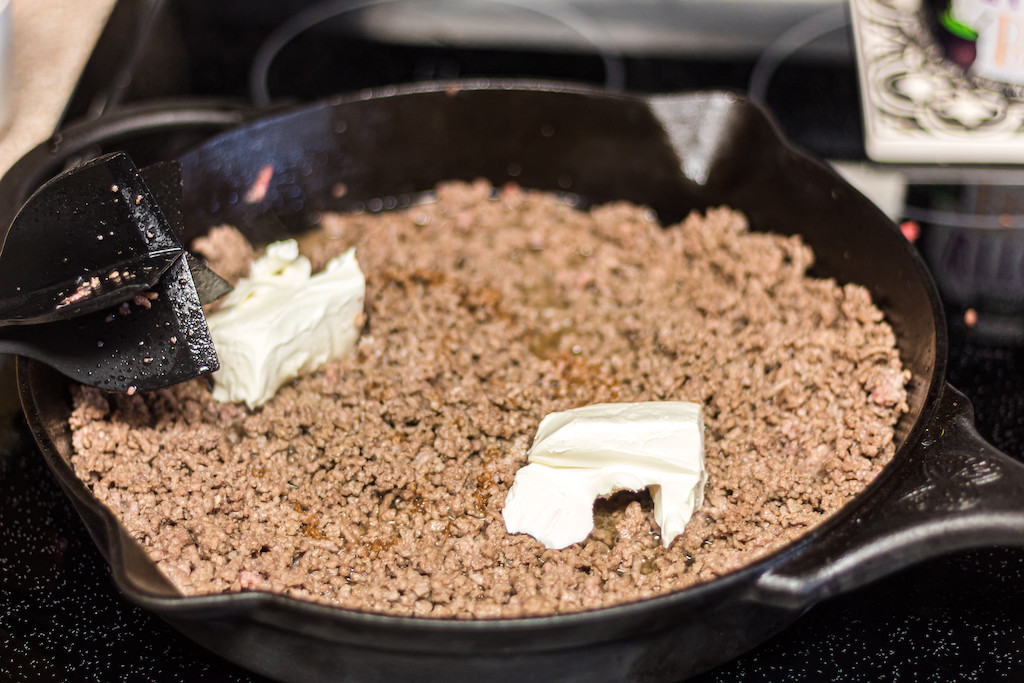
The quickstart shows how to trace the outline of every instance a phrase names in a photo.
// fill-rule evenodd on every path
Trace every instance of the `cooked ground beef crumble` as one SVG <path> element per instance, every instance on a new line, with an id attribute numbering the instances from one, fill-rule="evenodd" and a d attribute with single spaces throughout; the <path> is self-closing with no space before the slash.
<path id="1" fill-rule="evenodd" d="M 186 595 L 262 589 L 355 609 L 401 615 L 466 618 L 510 617 L 586 610 L 684 588 L 731 571 L 803 535 L 859 492 L 893 456 L 893 425 L 905 409 L 905 383 L 892 332 L 864 288 L 806 276 L 814 254 L 799 238 L 749 232 L 740 214 L 720 207 L 663 229 L 647 209 L 619 202 L 581 212 L 550 194 L 507 188 L 496 194 L 485 182 L 438 187 L 436 201 L 389 213 L 324 216 L 321 229 L 302 241 L 316 269 L 352 244 L 367 279 L 366 324 L 355 354 L 287 385 L 260 410 L 213 402 L 204 378 L 134 397 L 77 387 L 72 422 L 76 472 L 143 546 L 167 577 Z M 698 400 L 705 408 L 708 481 L 704 505 L 668 550 L 661 546 L 648 494 L 620 493 L 595 504 L 596 529 L 587 541 L 556 552 L 528 536 L 505 533 L 502 505 L 541 418 L 553 411 L 604 401 Z M 196 246 L 218 271 L 237 278 L 253 255 L 232 228 L 218 228 Z"/>

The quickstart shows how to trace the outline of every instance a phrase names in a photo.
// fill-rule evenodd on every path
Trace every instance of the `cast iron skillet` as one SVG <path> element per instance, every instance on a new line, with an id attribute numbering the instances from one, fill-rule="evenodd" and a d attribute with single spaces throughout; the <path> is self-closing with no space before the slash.
<path id="1" fill-rule="evenodd" d="M 651 206 L 668 222 L 694 209 L 726 203 L 747 213 L 755 229 L 802 234 L 818 253 L 815 273 L 867 285 L 895 328 L 904 365 L 912 371 L 908 413 L 897 426 L 897 455 L 873 484 L 825 524 L 798 542 L 725 577 L 681 592 L 623 606 L 564 616 L 486 621 L 411 619 L 365 614 L 259 593 L 182 598 L 70 470 L 68 382 L 38 363 L 18 362 L 18 378 L 24 409 L 41 451 L 113 569 L 116 584 L 133 600 L 154 611 L 201 644 L 250 669 L 288 681 L 503 680 L 677 680 L 724 662 L 776 633 L 816 602 L 932 556 L 968 547 L 1024 543 L 1024 466 L 986 444 L 974 431 L 971 405 L 945 382 L 946 328 L 934 285 L 917 254 L 888 219 L 833 172 L 788 145 L 762 109 L 736 96 L 719 92 L 640 98 L 555 84 L 483 82 L 424 85 L 363 93 L 264 118 L 217 136 L 182 157 L 186 222 L 190 238 L 223 221 L 242 227 L 262 242 L 309 226 L 323 210 L 400 207 L 441 180 L 479 178 L 577 194 L 595 202 L 622 198 Z M 154 130 L 187 123 L 192 114 L 186 109 L 176 123 L 133 112 L 64 131 L 64 156 L 103 137 L 103 131 Z M 59 152 L 44 144 L 25 157 L 0 184 L 3 201 L 52 175 Z M 267 164 L 275 169 L 268 194 L 262 202 L 246 203 L 246 190 Z"/>

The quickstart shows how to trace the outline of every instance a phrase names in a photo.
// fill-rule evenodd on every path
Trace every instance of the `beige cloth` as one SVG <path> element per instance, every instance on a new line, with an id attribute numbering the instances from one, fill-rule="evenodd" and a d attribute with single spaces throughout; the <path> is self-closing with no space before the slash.
<path id="1" fill-rule="evenodd" d="M 13 76 L 12 83 L 13 111 L 10 125 L 0 135 L 0 174 L 4 173 L 27 151 L 50 136 L 56 127 L 81 73 L 113 7 L 116 0 L 10 0 L 13 48 Z"/>

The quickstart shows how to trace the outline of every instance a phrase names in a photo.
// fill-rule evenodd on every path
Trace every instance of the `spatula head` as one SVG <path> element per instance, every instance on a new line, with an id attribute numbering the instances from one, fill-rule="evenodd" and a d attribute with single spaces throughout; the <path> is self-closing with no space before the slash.
<path id="1" fill-rule="evenodd" d="M 100 157 L 68 171 L 47 182 L 28 199 L 10 225 L 0 253 L 0 324 L 32 324 L 69 318 L 114 305 L 152 288 L 160 277 L 183 252 L 181 244 L 133 162 L 123 152 Z"/>
<path id="2" fill-rule="evenodd" d="M 10 233 L 0 258 L 0 284 L 11 285 L 10 273 L 2 272 L 10 253 L 8 248 L 55 257 L 61 262 L 47 271 L 50 277 L 87 272 L 101 258 L 143 259 L 147 263 L 159 263 L 163 272 L 144 288 L 121 287 L 114 306 L 109 298 L 94 297 L 59 308 L 58 314 L 34 318 L 0 328 L 0 350 L 36 358 L 79 382 L 113 391 L 132 392 L 161 388 L 217 370 L 219 365 L 201 306 L 231 289 L 224 281 L 181 248 L 181 169 L 173 161 L 139 172 L 125 154 L 116 154 L 88 163 L 82 171 L 63 174 L 61 183 L 52 182 L 36 193 L 19 216 L 23 223 Z M 38 227 L 41 236 L 75 235 L 63 243 L 41 245 L 29 238 L 27 226 Z M 43 219 L 47 214 L 59 222 L 70 216 L 68 223 L 58 230 Z M 68 253 L 68 243 L 87 247 L 88 254 Z M 32 283 L 37 286 L 46 279 L 37 274 Z M 84 204 L 80 207 L 69 206 L 73 197 Z M 98 310 L 93 305 L 97 300 L 107 304 Z M 97 244 L 81 237 L 84 230 Z M 105 221 L 101 232 L 98 221 Z"/>
<path id="3" fill-rule="evenodd" d="M 3 332 L 5 345 L 20 354 L 33 357 L 51 366 L 76 381 L 108 390 L 133 393 L 172 385 L 217 370 L 219 365 L 186 258 L 182 254 L 154 287 L 155 299 L 144 298 L 144 305 L 127 302 L 115 308 L 39 325 L 8 327 Z"/>

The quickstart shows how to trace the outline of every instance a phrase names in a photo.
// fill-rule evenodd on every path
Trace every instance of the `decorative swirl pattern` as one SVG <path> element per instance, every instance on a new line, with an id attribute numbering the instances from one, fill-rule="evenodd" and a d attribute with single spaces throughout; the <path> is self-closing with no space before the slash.
<path id="1" fill-rule="evenodd" d="M 919 0 L 853 0 L 851 4 L 856 37 L 868 154 L 877 161 L 918 162 L 1024 162 L 1024 89 L 975 77 L 948 60 L 926 24 L 925 9 Z"/>
<path id="2" fill-rule="evenodd" d="M 900 502 L 916 511 L 947 511 L 952 512 L 968 510 L 977 506 L 983 499 L 982 487 L 1002 479 L 1003 473 L 998 463 L 971 455 L 956 457 L 947 453 L 944 457 L 931 457 L 923 462 L 923 484 L 901 496 Z"/>

